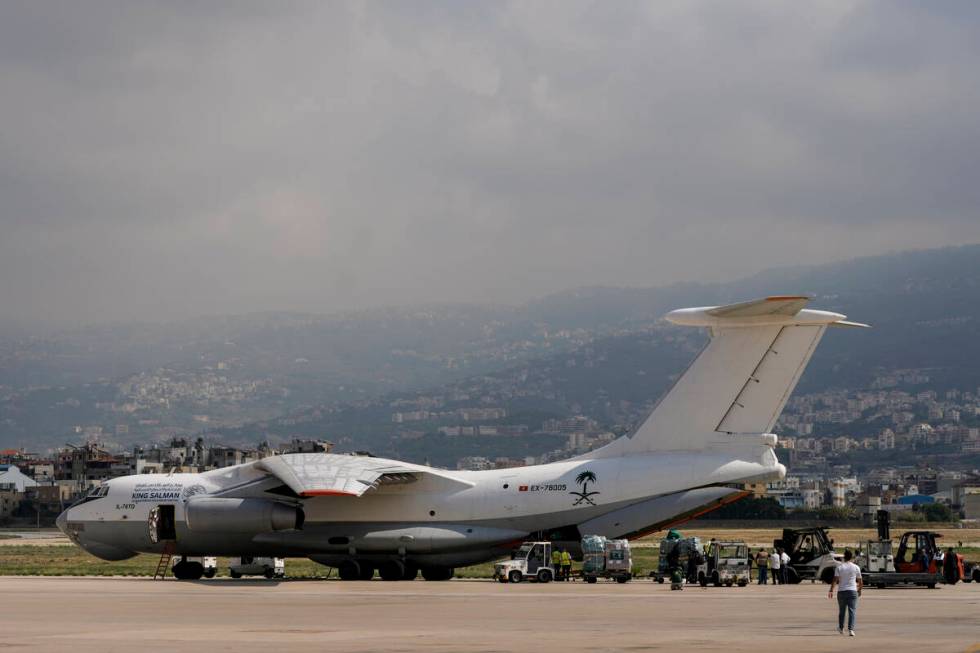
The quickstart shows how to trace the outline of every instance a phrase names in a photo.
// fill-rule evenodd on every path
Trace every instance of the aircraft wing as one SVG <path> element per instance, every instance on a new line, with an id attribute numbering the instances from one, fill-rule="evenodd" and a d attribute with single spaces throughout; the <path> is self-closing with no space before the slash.
<path id="1" fill-rule="evenodd" d="M 324 453 L 287 454 L 265 458 L 255 463 L 256 468 L 274 475 L 297 494 L 304 497 L 323 496 L 360 496 L 369 490 L 384 485 L 405 485 L 417 482 L 428 476 L 464 487 L 473 487 L 473 483 L 457 478 L 442 470 L 380 458 Z"/>

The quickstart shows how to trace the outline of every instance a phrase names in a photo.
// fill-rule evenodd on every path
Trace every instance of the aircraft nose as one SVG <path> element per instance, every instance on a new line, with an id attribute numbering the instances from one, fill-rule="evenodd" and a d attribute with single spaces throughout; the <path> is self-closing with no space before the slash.
<path id="1" fill-rule="evenodd" d="M 61 532 L 67 535 L 68 509 L 62 511 L 56 519 L 56 525 Z"/>

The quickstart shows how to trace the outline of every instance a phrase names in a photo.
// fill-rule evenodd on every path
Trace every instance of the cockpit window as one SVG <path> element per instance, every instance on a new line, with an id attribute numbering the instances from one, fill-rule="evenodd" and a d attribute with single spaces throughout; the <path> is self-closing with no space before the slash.
<path id="1" fill-rule="evenodd" d="M 91 501 L 105 497 L 108 493 L 110 488 L 109 484 L 103 484 L 99 486 L 95 486 L 81 499 L 72 505 L 79 505 Z"/>

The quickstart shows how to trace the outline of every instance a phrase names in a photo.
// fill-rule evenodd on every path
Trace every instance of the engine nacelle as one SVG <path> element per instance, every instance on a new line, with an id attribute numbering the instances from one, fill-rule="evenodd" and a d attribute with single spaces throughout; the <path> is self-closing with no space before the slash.
<path id="1" fill-rule="evenodd" d="M 305 518 L 304 512 L 300 507 L 263 499 L 237 498 L 196 497 L 187 501 L 185 508 L 185 518 L 188 529 L 195 532 L 224 532 L 257 533 L 301 529 Z"/>

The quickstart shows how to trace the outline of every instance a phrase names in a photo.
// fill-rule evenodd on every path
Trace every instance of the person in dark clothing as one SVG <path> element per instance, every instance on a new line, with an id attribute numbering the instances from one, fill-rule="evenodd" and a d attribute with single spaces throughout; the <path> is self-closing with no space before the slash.
<path id="1" fill-rule="evenodd" d="M 697 582 L 698 567 L 700 563 L 700 552 L 694 551 L 688 556 L 687 573 L 687 582 L 692 584 Z"/>
<path id="2" fill-rule="evenodd" d="M 944 581 L 948 584 L 954 584 L 961 580 L 959 567 L 957 557 L 952 547 L 949 547 L 947 550 L 943 559 L 943 573 Z"/>

